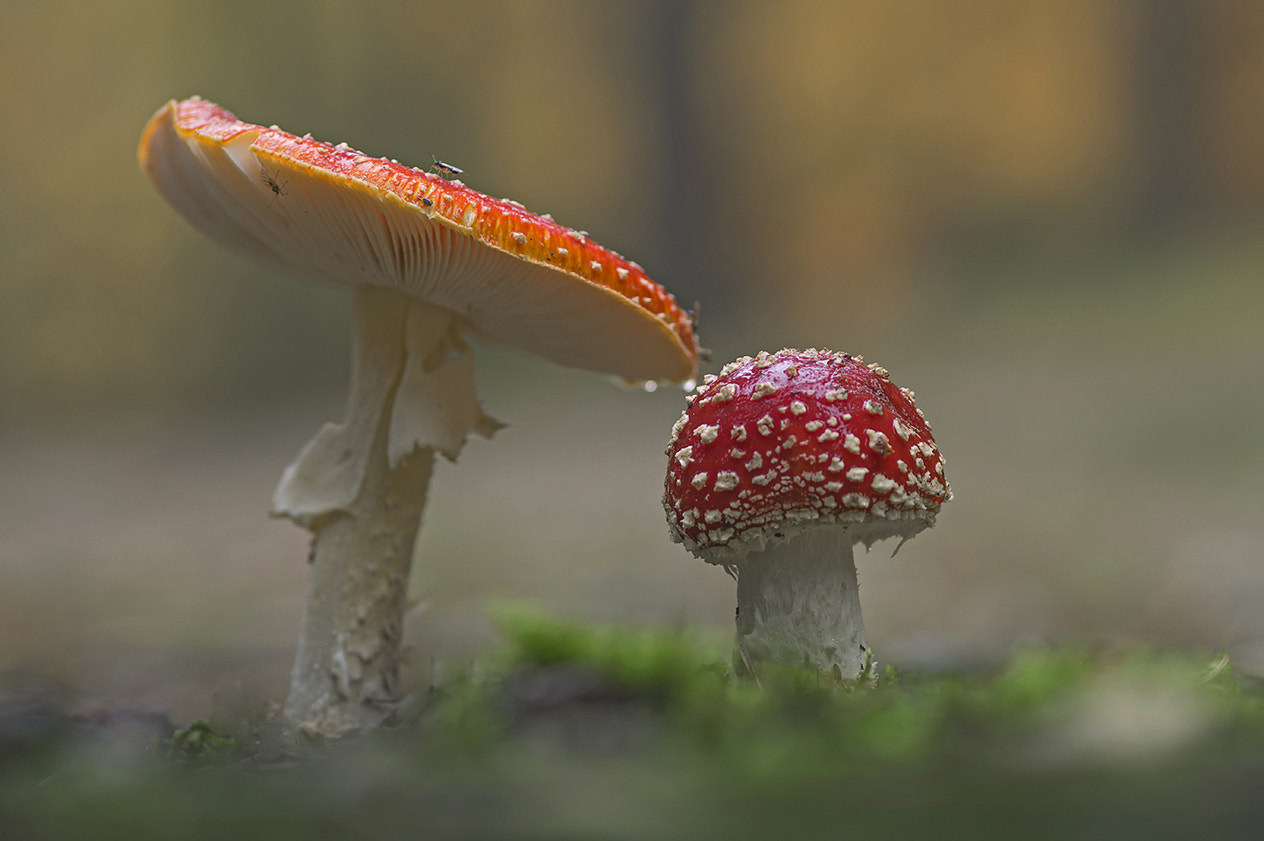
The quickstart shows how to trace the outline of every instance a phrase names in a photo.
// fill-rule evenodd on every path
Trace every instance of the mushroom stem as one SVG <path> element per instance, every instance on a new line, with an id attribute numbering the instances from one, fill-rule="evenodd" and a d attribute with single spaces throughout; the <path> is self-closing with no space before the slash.
<path id="1" fill-rule="evenodd" d="M 862 616 L 849 526 L 845 524 L 812 527 L 784 542 L 748 554 L 733 564 L 737 568 L 738 596 L 735 667 L 740 674 L 762 661 L 798 664 L 832 674 L 840 680 L 854 680 L 872 667 L 872 657 L 867 641 Z"/>
<path id="2" fill-rule="evenodd" d="M 401 636 L 410 569 L 436 450 L 455 460 L 470 430 L 490 435 L 498 425 L 480 411 L 474 392 L 473 361 L 459 338 L 461 321 L 455 314 L 385 287 L 361 287 L 356 291 L 352 380 L 346 420 L 322 428 L 285 472 L 274 495 L 273 510 L 313 532 L 310 586 L 284 717 L 289 732 L 327 738 L 378 725 L 390 715 L 398 698 Z"/>
<path id="3" fill-rule="evenodd" d="M 376 727 L 392 713 L 399 698 L 400 646 L 414 546 L 434 460 L 434 449 L 418 448 L 391 469 L 386 458 L 386 434 L 383 428 L 374 443 L 364 479 L 364 490 L 346 510 L 322 519 L 313 529 L 310 573 L 306 607 L 284 712 L 286 725 L 306 735 L 329 738 L 354 730 Z"/>

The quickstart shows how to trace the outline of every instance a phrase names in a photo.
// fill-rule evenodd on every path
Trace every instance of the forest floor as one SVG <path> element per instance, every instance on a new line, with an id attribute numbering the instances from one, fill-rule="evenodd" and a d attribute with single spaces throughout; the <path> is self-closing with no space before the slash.
<path id="1" fill-rule="evenodd" d="M 1237 673 L 1227 657 L 1137 649 L 1032 648 L 1018 651 L 1004 664 L 961 671 L 906 673 L 886 668 L 875 686 L 844 686 L 799 670 L 763 668 L 756 684 L 730 674 L 723 640 L 681 632 L 583 624 L 512 610 L 498 619 L 503 643 L 494 652 L 418 694 L 402 707 L 398 721 L 379 732 L 296 750 L 282 748 L 274 721 L 262 716 L 178 723 L 142 708 L 69 715 L 39 680 L 11 681 L 0 699 L 0 836 L 17 839 L 92 838 L 283 839 L 417 837 L 510 839 L 797 838 L 863 836 L 883 838 L 1260 838 L 1264 824 L 1264 681 Z"/>

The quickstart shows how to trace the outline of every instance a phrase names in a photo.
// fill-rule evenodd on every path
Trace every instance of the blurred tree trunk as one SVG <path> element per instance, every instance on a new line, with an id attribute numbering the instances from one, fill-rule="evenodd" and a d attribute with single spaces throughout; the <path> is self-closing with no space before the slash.
<path id="1" fill-rule="evenodd" d="M 1136 36 L 1135 57 L 1136 142 L 1138 181 L 1128 219 L 1134 232 L 1144 238 L 1165 237 L 1193 223 L 1207 211 L 1206 144 L 1200 135 L 1210 66 L 1206 52 L 1209 9 L 1196 0 L 1136 0 L 1133 10 Z"/>
<path id="2" fill-rule="evenodd" d="M 713 241 L 713 227 L 706 209 L 704 170 L 699 147 L 697 92 L 691 54 L 695 5 L 694 0 L 655 0 L 644 7 L 649 23 L 647 31 L 656 53 L 649 93 L 657 104 L 663 154 L 657 168 L 663 202 L 658 240 L 662 245 L 663 284 L 678 293 L 682 307 L 692 310 L 696 299 L 719 299 L 716 272 L 708 271 L 706 255 Z"/>

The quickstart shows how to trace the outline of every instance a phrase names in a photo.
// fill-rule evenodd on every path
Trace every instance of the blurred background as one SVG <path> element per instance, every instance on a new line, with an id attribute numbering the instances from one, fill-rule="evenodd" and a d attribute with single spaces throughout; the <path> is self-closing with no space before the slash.
<path id="1" fill-rule="evenodd" d="M 1264 5 L 1254 2 L 1048 0 L 1034 3 L 688 2 L 188 2 L 0 3 L 0 670 L 31 669 L 65 683 L 86 703 L 142 703 L 188 719 L 238 699 L 281 700 L 305 594 L 306 532 L 266 514 L 281 469 L 324 421 L 340 418 L 348 366 L 349 296 L 271 275 L 219 249 L 190 229 L 148 186 L 135 163 L 140 128 L 165 100 L 199 94 L 252 121 L 425 166 L 432 154 L 464 168 L 471 187 L 520 201 L 635 259 L 699 316 L 712 371 L 735 356 L 790 346 L 842 349 L 885 365 L 931 418 L 956 495 L 937 525 L 892 558 L 889 544 L 859 557 L 866 625 L 880 657 L 907 667 L 984 663 L 1026 643 L 1123 641 L 1230 651 L 1239 667 L 1264 672 L 1264 387 Z M 502 598 L 524 599 L 565 616 L 729 632 L 734 583 L 668 541 L 659 501 L 667 433 L 684 405 L 679 391 L 635 392 L 495 348 L 479 349 L 484 404 L 510 427 L 438 470 L 420 541 L 408 638 L 418 669 L 473 656 L 491 637 L 484 609 Z"/>

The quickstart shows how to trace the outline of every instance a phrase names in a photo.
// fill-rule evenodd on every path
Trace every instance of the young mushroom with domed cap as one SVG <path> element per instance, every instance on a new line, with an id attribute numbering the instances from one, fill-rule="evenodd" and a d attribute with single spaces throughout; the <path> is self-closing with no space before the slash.
<path id="1" fill-rule="evenodd" d="M 142 133 L 140 165 L 162 196 L 197 228 L 221 244 L 290 275 L 354 289 L 353 365 L 346 420 L 322 428 L 286 470 L 274 495 L 274 511 L 313 531 L 312 568 L 307 604 L 284 716 L 290 731 L 326 737 L 379 724 L 388 716 L 399 693 L 400 641 L 412 553 L 436 451 L 455 460 L 470 430 L 489 435 L 499 426 L 484 414 L 475 396 L 473 360 L 464 336 L 514 346 L 560 365 L 608 373 L 628 382 L 684 382 L 695 375 L 699 347 L 688 318 L 674 300 L 633 262 L 509 200 L 494 200 L 453 180 L 337 146 L 246 123 L 210 102 L 195 98 L 161 107 Z"/>
<path id="2" fill-rule="evenodd" d="M 852 546 L 896 536 L 905 541 L 933 524 L 942 503 L 952 496 L 943 471 L 944 461 L 911 391 L 894 386 L 884 370 L 857 357 L 825 351 L 788 349 L 735 360 L 697 389 L 672 431 L 664 500 L 671 538 L 701 558 L 730 570 L 739 584 L 735 665 L 748 671 L 760 660 L 805 665 L 851 681 L 866 672 L 873 663 L 862 620 Z"/>

